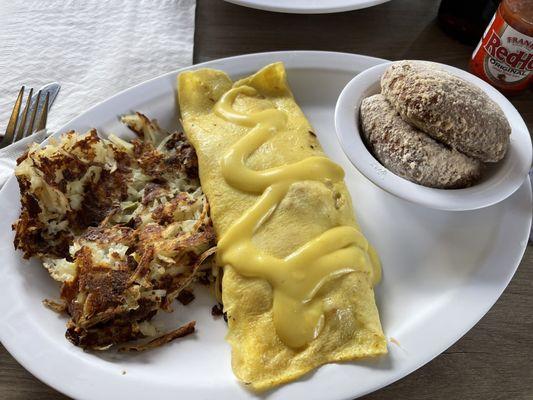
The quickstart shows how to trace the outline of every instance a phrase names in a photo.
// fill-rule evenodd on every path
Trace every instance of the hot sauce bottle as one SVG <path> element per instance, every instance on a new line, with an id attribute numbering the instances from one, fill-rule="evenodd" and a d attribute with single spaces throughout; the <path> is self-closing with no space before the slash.
<path id="1" fill-rule="evenodd" d="M 502 0 L 495 14 L 473 54 L 470 63 L 471 71 L 494 86 L 505 94 L 515 94 L 527 89 L 533 81 L 533 0 Z"/>

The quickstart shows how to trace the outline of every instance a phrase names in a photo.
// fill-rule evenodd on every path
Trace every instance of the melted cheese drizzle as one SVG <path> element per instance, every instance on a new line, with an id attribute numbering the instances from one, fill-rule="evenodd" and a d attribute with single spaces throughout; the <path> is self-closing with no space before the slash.
<path id="1" fill-rule="evenodd" d="M 219 240 L 217 255 L 219 265 L 230 265 L 240 274 L 247 277 L 262 278 L 269 282 L 273 291 L 273 320 L 279 338 L 287 345 L 293 348 L 299 348 L 310 342 L 319 334 L 324 322 L 323 301 L 317 293 L 324 284 L 333 278 L 355 271 L 366 271 L 376 280 L 380 276 L 379 263 L 375 254 L 364 237 L 357 229 L 351 226 L 340 226 L 330 229 L 305 244 L 285 258 L 278 258 L 262 252 L 252 242 L 253 234 L 271 215 L 286 195 L 292 183 L 304 180 L 338 182 L 345 176 L 342 168 L 325 157 L 312 156 L 292 164 L 259 171 L 249 169 L 245 164 L 247 158 L 264 143 L 286 127 L 287 119 L 286 112 L 273 108 L 250 114 L 240 113 L 233 109 L 233 102 L 239 94 L 253 96 L 257 94 L 255 88 L 243 86 L 229 90 L 215 105 L 216 114 L 234 124 L 252 128 L 249 132 L 232 146 L 222 159 L 222 173 L 227 183 L 236 189 L 261 196 L 256 203 L 239 218 Z"/>

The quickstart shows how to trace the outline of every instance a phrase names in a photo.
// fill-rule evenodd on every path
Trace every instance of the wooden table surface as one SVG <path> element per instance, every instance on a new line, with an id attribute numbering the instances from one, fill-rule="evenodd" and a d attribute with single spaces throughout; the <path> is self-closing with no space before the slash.
<path id="1" fill-rule="evenodd" d="M 474 47 L 459 43 L 443 34 L 435 22 L 439 0 L 398 0 L 368 9 L 336 14 L 314 15 L 279 14 L 250 9 L 226 3 L 220 0 L 198 0 L 196 22 L 195 47 L 195 62 L 248 53 L 281 50 L 324 50 L 357 53 L 389 59 L 427 59 L 465 68 Z M 486 316 L 458 342 L 431 362 L 399 381 L 364 398 L 368 400 L 469 399 L 473 400 L 506 399 L 524 400 L 533 398 L 533 247 L 529 246 L 518 270 L 506 291 Z M 65 399 L 65 397 L 40 382 L 23 369 L 0 344 L 0 400 L 40 400 Z M 526 121 L 529 129 L 533 133 L 533 96 L 531 91 L 511 99 Z"/>

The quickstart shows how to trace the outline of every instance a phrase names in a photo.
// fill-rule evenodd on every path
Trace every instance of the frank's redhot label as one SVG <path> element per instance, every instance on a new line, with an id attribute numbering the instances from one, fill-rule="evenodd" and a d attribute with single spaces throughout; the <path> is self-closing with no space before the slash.
<path id="1" fill-rule="evenodd" d="M 533 37 L 518 31 L 503 18 L 500 5 L 474 52 L 470 64 L 471 70 L 477 75 L 505 93 L 510 94 L 519 92 L 528 88 L 532 81 L 533 75 Z"/>

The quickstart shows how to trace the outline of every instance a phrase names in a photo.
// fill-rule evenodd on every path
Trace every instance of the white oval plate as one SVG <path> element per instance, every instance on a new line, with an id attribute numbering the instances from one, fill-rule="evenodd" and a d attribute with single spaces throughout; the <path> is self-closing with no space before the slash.
<path id="1" fill-rule="evenodd" d="M 254 395 L 238 384 L 231 371 L 229 346 L 224 341 L 226 327 L 222 319 L 214 320 L 210 313 L 213 303 L 202 286 L 196 289 L 197 299 L 187 307 L 176 305 L 175 312 L 164 316 L 170 327 L 196 318 L 198 331 L 196 335 L 181 339 L 153 351 L 137 354 L 89 353 L 73 346 L 64 337 L 66 320 L 40 305 L 43 298 L 58 296 L 58 288 L 37 261 L 24 262 L 19 253 L 13 251 L 11 224 L 18 216 L 19 195 L 16 180 L 11 178 L 0 192 L 0 277 L 0 339 L 13 356 L 28 370 L 46 383 L 69 396 L 81 399 L 109 398 L 135 400 L 171 398 L 196 399 L 287 399 L 304 398 L 308 400 L 350 399 L 378 389 L 402 377 L 426 363 L 455 342 L 485 314 L 498 298 L 515 272 L 525 249 L 531 223 L 532 203 L 530 183 L 526 183 L 510 197 L 497 205 L 473 212 L 442 212 L 419 207 L 390 195 L 372 184 L 353 167 L 344 155 L 336 138 L 333 121 L 335 103 L 342 89 L 354 75 L 384 60 L 356 55 L 325 52 L 279 52 L 247 55 L 213 61 L 190 68 L 207 67 L 224 69 L 235 78 L 249 74 L 274 61 L 285 61 L 291 86 L 299 103 L 309 118 L 327 154 L 345 169 L 348 188 L 352 194 L 358 217 L 364 232 L 380 253 L 383 265 L 383 280 L 375 292 L 385 334 L 399 343 L 389 345 L 389 355 L 376 359 L 350 363 L 326 365 L 304 378 L 261 396 Z M 178 70 L 129 89 L 97 105 L 69 123 L 60 130 L 97 128 L 105 133 L 127 134 L 116 117 L 136 109 L 158 119 L 164 128 L 171 129 L 177 125 L 174 84 Z"/>
<path id="2" fill-rule="evenodd" d="M 460 189 L 438 189 L 420 185 L 398 176 L 383 166 L 368 150 L 362 139 L 359 120 L 360 116 L 359 111 L 362 100 L 380 92 L 380 78 L 391 63 L 385 63 L 370 68 L 354 77 L 341 92 L 335 110 L 335 122 L 336 132 L 345 153 L 355 167 L 372 182 L 388 192 L 404 199 L 432 208 L 453 211 L 473 210 L 489 206 L 501 201 L 509 196 L 519 188 L 527 177 L 532 161 L 532 147 L 530 134 L 525 123 L 516 109 L 500 92 L 479 78 L 467 72 L 445 64 L 437 64 L 442 68 L 482 89 L 489 97 L 499 105 L 509 121 L 511 128 L 510 142 L 507 154 L 503 160 L 487 168 L 481 180 L 471 187 Z"/>
<path id="3" fill-rule="evenodd" d="M 284 13 L 312 14 L 334 13 L 360 9 L 374 6 L 391 0 L 225 0 L 229 2 L 251 8 Z"/>

